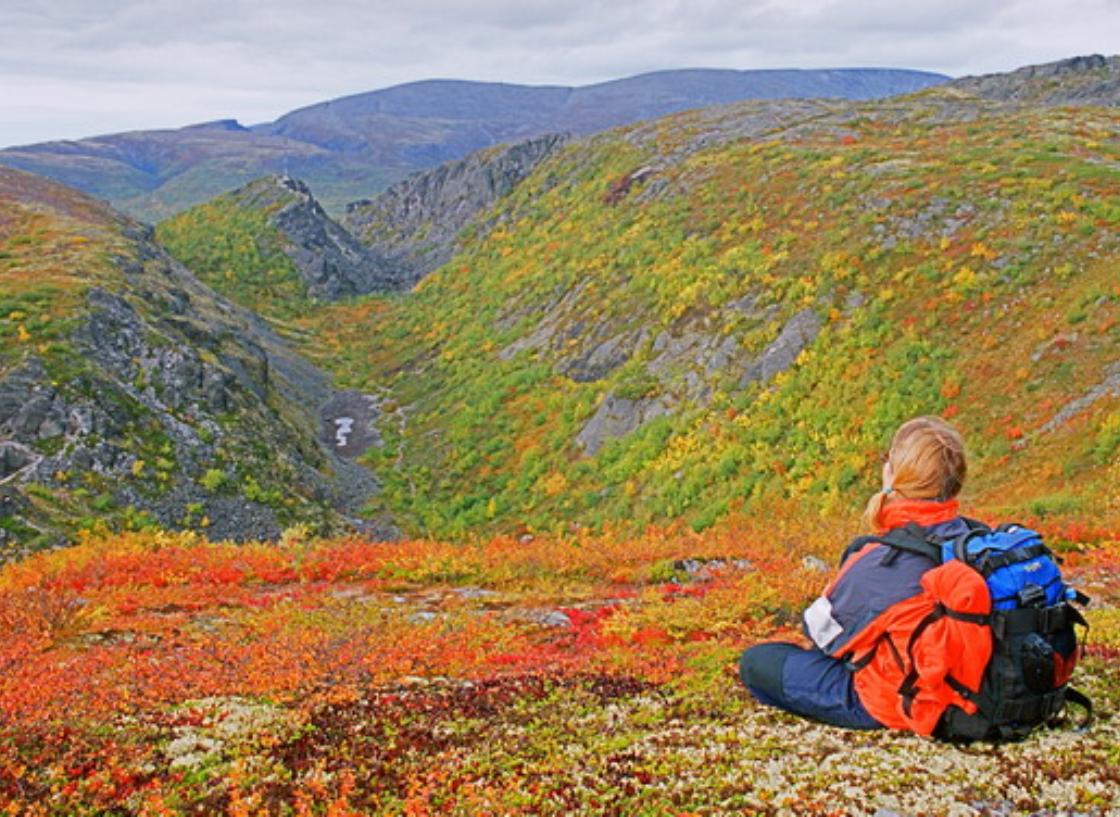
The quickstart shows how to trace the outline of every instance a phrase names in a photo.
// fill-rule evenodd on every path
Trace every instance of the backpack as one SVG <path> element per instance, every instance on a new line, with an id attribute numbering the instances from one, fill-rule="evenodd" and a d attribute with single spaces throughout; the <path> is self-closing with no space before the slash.
<path id="1" fill-rule="evenodd" d="M 1076 626 L 1089 630 L 1087 622 L 1073 604 L 1086 605 L 1090 599 L 1061 580 L 1060 559 L 1044 543 L 1039 533 L 1016 524 L 1003 524 L 993 530 L 979 526 L 956 539 L 942 543 L 942 562 L 955 559 L 972 567 L 984 577 L 991 596 L 990 624 L 995 648 L 978 691 L 961 695 L 977 705 L 975 714 L 967 714 L 958 707 L 948 707 L 935 734 L 952 741 L 1022 739 L 1037 726 L 1052 721 L 1068 702 L 1079 706 L 1086 712 L 1080 728 L 1087 726 L 1092 716 L 1092 701 L 1068 684 L 1081 652 Z M 912 638 L 921 638 L 917 629 Z"/>
<path id="2" fill-rule="evenodd" d="M 845 662 L 853 674 L 857 692 L 868 711 L 883 724 L 955 741 L 1021 739 L 1037 726 L 1056 718 L 1067 702 L 1082 706 L 1091 719 L 1091 702 L 1067 683 L 1081 651 L 1074 626 L 1088 626 L 1073 604 L 1089 601 L 1062 581 L 1058 561 L 1036 532 L 1013 524 L 993 529 L 973 520 L 963 519 L 954 535 L 943 537 L 912 523 L 881 536 L 859 537 L 846 549 L 839 574 L 805 615 L 805 631 L 823 651 Z"/>

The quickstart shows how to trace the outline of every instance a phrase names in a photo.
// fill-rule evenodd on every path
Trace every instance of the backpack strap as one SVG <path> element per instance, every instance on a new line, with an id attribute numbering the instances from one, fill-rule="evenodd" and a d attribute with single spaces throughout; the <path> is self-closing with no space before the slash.
<path id="1" fill-rule="evenodd" d="M 991 531 L 990 526 L 978 520 L 967 517 L 961 516 L 961 519 L 966 525 L 970 531 L 975 530 L 981 530 L 989 532 Z"/>
<path id="2" fill-rule="evenodd" d="M 1069 604 L 1060 604 L 1042 608 L 1022 608 L 1010 610 L 993 610 L 992 620 L 993 633 L 997 639 L 1002 639 L 1010 635 L 1018 635 L 1035 632 L 1045 635 L 1050 635 L 1063 629 L 1068 625 L 1079 625 L 1088 629 L 1088 623 L 1081 613 Z"/>
<path id="3" fill-rule="evenodd" d="M 1093 709 L 1091 699 L 1080 691 L 1068 686 L 1065 690 L 1065 701 L 1080 707 L 1085 711 L 1085 715 L 1075 729 L 1079 731 L 1087 730 L 1093 719 Z"/>
<path id="4" fill-rule="evenodd" d="M 917 682 L 919 678 L 919 671 L 915 660 L 914 651 L 915 644 L 928 627 L 945 617 L 964 622 L 980 625 L 988 625 L 991 620 L 989 615 L 985 614 L 959 612 L 951 609 L 939 602 L 935 605 L 934 609 L 921 620 L 912 632 L 906 647 L 908 665 L 910 670 L 897 691 L 902 698 L 904 712 L 910 718 L 912 705 L 917 692 Z M 968 698 L 958 687 L 967 690 L 965 686 L 947 678 L 951 686 L 963 697 Z"/>
<path id="5" fill-rule="evenodd" d="M 941 564 L 942 557 L 941 539 L 931 534 L 925 528 L 913 522 L 909 522 L 904 527 L 893 529 L 880 539 L 882 543 L 887 545 L 899 552 L 909 552 L 924 556 L 932 560 L 936 564 Z"/>
<path id="6" fill-rule="evenodd" d="M 941 564 L 941 539 L 928 533 L 926 529 L 911 521 L 902 527 L 893 529 L 882 536 L 872 535 L 861 536 L 854 539 L 843 552 L 840 561 L 841 566 L 852 556 L 868 544 L 875 543 L 890 547 L 896 552 L 895 556 L 888 557 L 887 563 L 897 557 L 897 552 L 908 552 L 927 557 L 936 564 Z"/>

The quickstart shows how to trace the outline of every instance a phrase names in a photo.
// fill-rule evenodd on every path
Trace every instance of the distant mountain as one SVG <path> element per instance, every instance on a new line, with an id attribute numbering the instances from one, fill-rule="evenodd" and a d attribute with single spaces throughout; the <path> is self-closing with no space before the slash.
<path id="1" fill-rule="evenodd" d="M 662 71 L 583 87 L 535 86 L 440 80 L 418 82 L 333 100 L 294 111 L 273 122 L 245 128 L 233 120 L 221 120 L 174 130 L 141 131 L 9 148 L 0 152 L 0 164 L 45 175 L 107 200 L 136 217 L 153 222 L 266 174 L 284 174 L 304 179 L 329 211 L 340 212 L 346 202 L 372 195 L 416 170 L 463 157 L 480 148 L 554 132 L 583 134 L 691 108 L 749 99 L 824 97 L 863 99 L 911 92 L 946 81 L 947 77 L 925 72 L 889 69 L 725 71 L 721 70 Z"/>

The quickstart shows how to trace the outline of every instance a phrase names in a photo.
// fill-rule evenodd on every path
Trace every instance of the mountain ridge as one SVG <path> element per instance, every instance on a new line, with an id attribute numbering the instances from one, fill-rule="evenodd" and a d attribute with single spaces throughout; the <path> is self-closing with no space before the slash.
<path id="1" fill-rule="evenodd" d="M 675 73 L 659 72 L 585 87 L 582 108 L 560 113 L 560 122 L 550 119 L 540 97 L 569 97 L 581 88 L 456 81 L 453 94 L 437 81 L 421 81 L 305 106 L 268 123 L 233 127 L 234 120 L 217 120 L 176 130 L 135 131 L 56 143 L 15 146 L 0 151 L 0 163 L 48 176 L 104 198 L 131 214 L 153 222 L 269 173 L 291 175 L 306 180 L 329 211 L 340 213 L 346 202 L 370 196 L 412 172 L 451 159 L 459 159 L 478 148 L 556 131 L 584 133 L 689 107 L 760 94 L 790 96 L 827 92 L 843 95 L 845 82 L 813 82 L 814 69 L 784 71 L 785 85 L 775 85 L 775 76 L 766 71 L 753 81 L 748 72 L 712 70 L 724 80 L 716 97 L 710 94 L 711 77 L 692 90 L 674 91 Z M 857 95 L 909 91 L 947 78 L 939 75 L 895 69 L 868 69 L 884 83 L 860 80 L 857 73 L 840 74 Z M 415 96 L 418 87 L 440 92 L 417 108 L 406 105 L 384 115 L 355 109 L 356 121 L 337 119 L 338 108 L 361 108 L 364 102 Z M 493 119 L 478 119 L 476 108 L 492 97 Z M 457 107 L 462 108 L 459 120 L 447 113 Z M 688 84 L 688 71 L 679 80 Z M 855 73 L 864 69 L 836 69 Z"/>

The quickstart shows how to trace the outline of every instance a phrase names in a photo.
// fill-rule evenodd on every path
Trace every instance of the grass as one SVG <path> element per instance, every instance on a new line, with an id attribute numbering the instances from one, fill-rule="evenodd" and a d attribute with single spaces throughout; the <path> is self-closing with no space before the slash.
<path id="1" fill-rule="evenodd" d="M 738 684 L 735 661 L 744 646 L 771 637 L 796 638 L 796 616 L 827 578 L 802 560 L 807 555 L 833 556 L 846 525 L 805 519 L 775 527 L 740 518 L 699 535 L 677 527 L 630 538 L 612 536 L 477 540 L 471 544 L 288 540 L 283 546 L 210 544 L 188 534 L 133 534 L 97 540 L 9 565 L 0 574 L 0 617 L 6 628 L 0 683 L 0 807 L 27 814 L 730 814 L 870 814 L 880 808 L 906 813 L 1011 809 L 1025 813 L 1075 807 L 1089 814 L 1117 809 L 1115 769 L 1120 681 L 1112 658 L 1120 642 L 1116 538 L 1068 552 L 1067 573 L 1096 600 L 1089 613 L 1094 638 L 1075 680 L 1097 700 L 1098 720 L 1088 733 L 1047 729 L 1018 744 L 954 748 L 903 733 L 853 733 L 813 724 L 756 704 Z M 667 570 L 666 565 L 703 555 L 731 560 L 704 579 Z"/>

